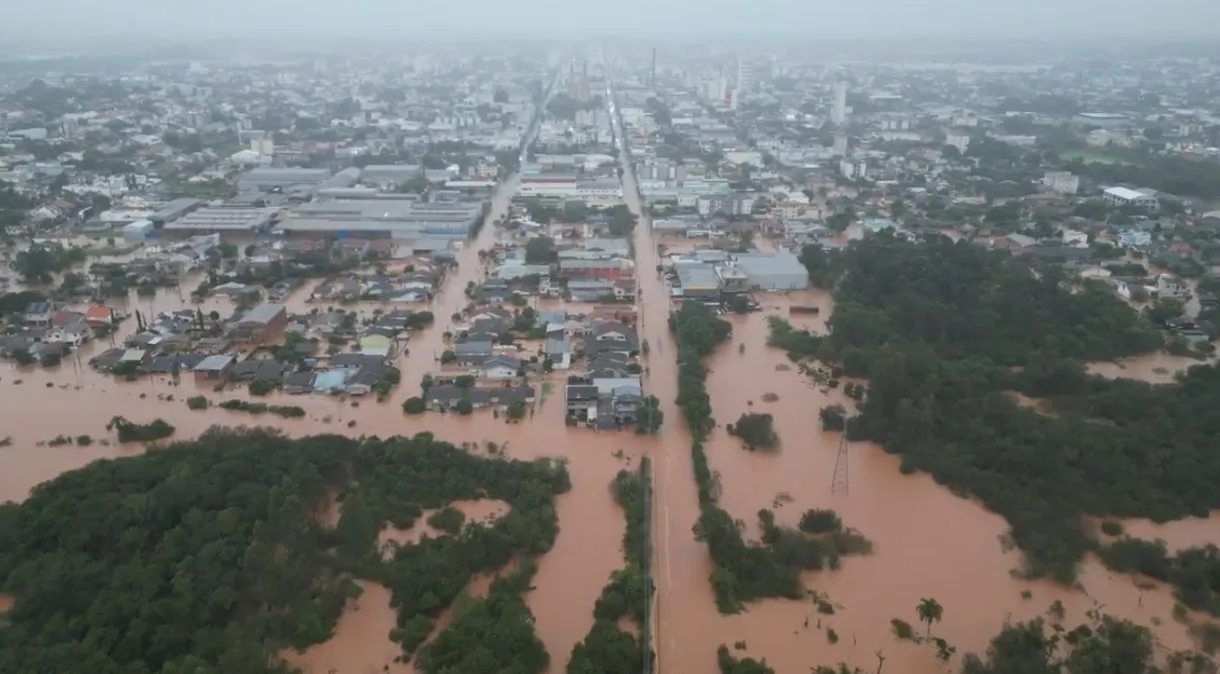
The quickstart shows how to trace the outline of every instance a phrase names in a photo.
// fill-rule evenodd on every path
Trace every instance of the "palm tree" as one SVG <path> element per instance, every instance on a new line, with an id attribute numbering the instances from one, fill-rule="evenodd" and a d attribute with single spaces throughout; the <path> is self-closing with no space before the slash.
<path id="1" fill-rule="evenodd" d="M 920 602 L 917 606 L 917 613 L 921 622 L 925 622 L 928 626 L 927 631 L 929 637 L 932 622 L 940 622 L 943 615 L 943 607 L 933 598 L 922 598 Z"/>

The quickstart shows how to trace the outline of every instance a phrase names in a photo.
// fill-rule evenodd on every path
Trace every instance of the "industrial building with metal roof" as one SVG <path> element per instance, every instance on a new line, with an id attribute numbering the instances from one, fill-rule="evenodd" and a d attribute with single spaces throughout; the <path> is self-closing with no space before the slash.
<path id="1" fill-rule="evenodd" d="M 209 207 L 199 209 L 164 225 L 163 230 L 169 232 L 201 233 L 214 232 L 220 233 L 227 232 L 231 233 L 264 231 L 271 228 L 279 209 L 272 207 Z"/>

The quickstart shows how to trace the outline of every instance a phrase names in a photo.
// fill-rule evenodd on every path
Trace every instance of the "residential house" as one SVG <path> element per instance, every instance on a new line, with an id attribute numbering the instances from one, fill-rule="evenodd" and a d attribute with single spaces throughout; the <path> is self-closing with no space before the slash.
<path id="1" fill-rule="evenodd" d="M 511 356 L 499 354 L 495 354 L 486 359 L 480 367 L 480 376 L 485 379 L 498 380 L 504 380 L 516 378 L 522 367 L 522 361 L 518 358 Z"/>
<path id="2" fill-rule="evenodd" d="M 56 311 L 54 304 L 46 301 L 36 301 L 31 303 L 27 306 L 23 316 L 24 323 L 29 326 L 40 327 L 46 327 L 50 326 L 52 320 L 55 315 Z"/>
<path id="3" fill-rule="evenodd" d="M 478 309 L 475 313 L 470 316 L 470 321 L 475 322 L 482 320 L 500 320 L 511 321 L 513 317 L 512 311 L 506 308 L 495 305 L 489 305 Z"/>
<path id="4" fill-rule="evenodd" d="M 460 342 L 453 345 L 453 351 L 456 357 L 456 364 L 466 366 L 480 366 L 493 354 L 493 346 L 491 341 L 487 340 L 481 340 L 479 341 L 472 341 Z"/>
<path id="5" fill-rule="evenodd" d="M 235 361 L 234 356 L 225 354 L 208 356 L 194 365 L 193 371 L 197 379 L 205 379 L 216 380 L 224 378 L 230 371 Z"/>
<path id="6" fill-rule="evenodd" d="M 314 389 L 314 383 L 315 373 L 310 371 L 300 371 L 286 374 L 282 381 L 282 388 L 284 392 L 291 394 L 303 394 L 312 392 Z"/>
<path id="7" fill-rule="evenodd" d="M 615 297 L 616 287 L 614 281 L 597 279 L 571 279 L 567 285 L 570 300 L 584 302 L 594 302 L 603 301 L 610 297 Z"/>
<path id="8" fill-rule="evenodd" d="M 505 410 L 515 404 L 529 405 L 533 403 L 536 397 L 535 388 L 528 386 L 489 387 L 464 388 L 454 385 L 439 385 L 430 387 L 425 397 L 428 407 L 437 411 L 453 411 L 461 400 L 468 399 L 476 409 L 492 406 Z"/>
<path id="9" fill-rule="evenodd" d="M 599 393 L 598 387 L 590 384 L 568 384 L 565 389 L 565 404 L 567 417 L 579 422 L 587 423 L 596 420 L 598 407 Z"/>
<path id="10" fill-rule="evenodd" d="M 1156 292 L 1158 297 L 1167 298 L 1187 299 L 1191 297 L 1192 292 L 1190 286 L 1180 278 L 1171 274 L 1159 274 L 1156 278 Z"/>
<path id="11" fill-rule="evenodd" d="M 86 321 L 91 328 L 100 328 L 104 326 L 113 326 L 113 320 L 112 311 L 109 307 L 103 306 L 90 306 L 84 313 Z"/>
<path id="12" fill-rule="evenodd" d="M 92 330 L 88 324 L 85 314 L 79 312 L 61 311 L 54 315 L 44 341 L 65 344 L 75 347 L 88 340 L 92 335 Z"/>
<path id="13" fill-rule="evenodd" d="M 252 343 L 262 343 L 285 328 L 288 322 L 288 315 L 286 305 L 274 303 L 265 303 L 248 311 L 234 322 L 234 327 L 238 333 L 238 337 Z"/>

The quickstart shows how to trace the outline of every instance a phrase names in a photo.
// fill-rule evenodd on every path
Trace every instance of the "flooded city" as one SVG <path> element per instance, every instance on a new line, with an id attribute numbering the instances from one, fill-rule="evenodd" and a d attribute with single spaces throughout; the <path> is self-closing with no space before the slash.
<path id="1" fill-rule="evenodd" d="M 826 355 L 826 336 L 900 331 L 949 341 L 952 308 L 912 302 L 906 324 L 853 306 L 840 285 L 816 282 L 818 259 L 806 250 L 829 256 L 881 238 L 896 247 L 944 237 L 946 249 L 1012 250 L 1041 246 L 1025 233 L 978 237 L 1023 195 L 969 196 L 960 201 L 978 209 L 924 238 L 901 227 L 944 210 L 930 204 L 926 179 L 901 199 L 865 178 L 880 156 L 845 157 L 847 138 L 829 134 L 840 180 L 784 173 L 779 139 L 757 163 L 723 159 L 734 130 L 693 103 L 685 106 L 690 124 L 712 130 L 714 150 L 668 138 L 658 125 L 671 113 L 655 80 L 648 87 L 619 64 L 569 58 L 557 76 L 552 63 L 478 93 L 479 106 L 506 106 L 491 122 L 480 122 L 475 103 L 424 117 L 455 137 L 468 125 L 483 124 L 495 147 L 471 165 L 464 146 L 440 135 L 423 143 L 429 161 L 411 166 L 388 144 L 293 149 L 294 162 L 319 152 L 347 168 L 271 165 L 269 158 L 210 179 L 234 186 L 234 195 L 194 201 L 172 217 L 159 215 L 183 199 L 143 200 L 139 217 L 103 237 L 59 225 L 47 235 L 11 242 L 0 270 L 5 295 L 40 298 L 10 311 L 0 347 L 0 504 L 38 502 L 44 484 L 100 461 L 153 457 L 214 427 L 264 427 L 292 439 L 326 436 L 428 438 L 495 466 L 555 466 L 553 494 L 523 480 L 498 493 L 479 482 L 495 472 L 451 477 L 464 497 L 416 496 L 369 489 L 414 511 L 398 526 L 387 505 L 368 529 L 366 554 L 344 557 L 334 567 L 352 588 L 327 636 L 302 643 L 280 638 L 265 656 L 309 674 L 440 674 L 428 668 L 433 648 L 477 607 L 510 613 L 516 593 L 556 674 L 605 626 L 605 607 L 617 601 L 649 604 L 611 615 L 610 622 L 645 653 L 639 672 L 730 674 L 717 648 L 786 674 L 843 664 L 859 672 L 953 673 L 1009 624 L 1040 618 L 1069 628 L 1107 615 L 1148 628 L 1158 656 L 1207 648 L 1200 636 L 1216 619 L 1205 603 L 1185 601 L 1172 580 L 1113 571 L 1104 546 L 1127 538 L 1161 542 L 1170 554 L 1220 540 L 1220 522 L 1206 504 L 1141 510 L 1142 501 L 1081 511 L 1159 516 L 1110 518 L 1073 514 L 1087 543 L 1075 583 L 1030 575 L 1011 512 L 965 486 L 971 468 L 938 471 L 854 433 L 873 382 Z M 1051 350 L 975 372 L 967 354 L 946 387 L 990 378 L 1009 383 L 1004 403 L 1031 417 L 1059 421 L 1082 410 L 1057 405 L 1064 389 L 1083 390 L 1126 379 L 1154 384 L 1134 406 L 1186 380 L 1188 369 L 1215 363 L 1209 318 L 1220 301 L 1144 253 L 1132 209 L 1148 206 L 1144 192 L 1105 192 L 1132 228 L 1049 246 L 1027 277 L 1059 278 L 1046 264 L 1080 260 L 1094 246 L 1119 268 L 1084 274 L 1079 263 L 1065 284 L 1080 295 L 1102 284 L 1156 327 L 1127 330 L 1113 312 L 1098 322 L 1129 340 L 1108 360 L 1076 363 L 1081 385 Z M 736 614 L 723 610 L 723 563 L 702 527 L 710 503 L 729 515 L 749 551 L 769 550 L 776 531 L 812 533 L 802 519 L 829 511 L 864 551 L 834 551 L 826 567 L 787 563 L 796 570 L 800 592 L 749 597 Z M 497 555 L 465 549 L 470 579 L 417 614 L 389 570 L 405 553 L 486 533 Z M 688 411 L 690 343 L 680 344 L 669 324 L 685 301 L 704 305 L 731 336 L 701 359 L 712 423 L 705 436 Z M 318 467 L 317 500 L 309 501 L 315 558 L 341 558 L 360 484 Z M 0 575 L 0 631 L 33 594 L 29 569 Z M 103 284 L 115 267 L 137 269 L 116 293 L 64 293 L 74 269 Z M 616 477 L 638 470 L 647 493 L 640 514 L 615 491 Z M 87 260 L 46 272 L 28 269 L 30 255 L 68 251 Z M 681 186 L 655 145 L 680 147 L 694 168 Z M 776 326 L 788 325 L 817 347 L 803 352 L 772 345 Z M 1122 428 L 1123 403 L 1102 399 L 1091 422 Z M 932 433 L 931 403 L 888 401 Z M 884 113 L 887 142 L 912 142 L 907 118 Z M 737 427 L 762 417 L 774 437 L 757 447 Z M 846 129 L 847 85 L 835 81 L 831 111 Z M 1166 449 L 1141 468 L 1157 474 L 1176 464 Z M 170 428 L 154 438 L 120 439 L 155 424 Z M 492 648 L 470 642 L 471 661 L 487 662 Z M 708 482 L 700 482 L 694 448 L 707 454 Z M 740 200 L 767 173 L 763 199 Z M 642 585 L 620 592 L 615 583 L 643 573 Z M 947 159 L 911 154 L 943 173 Z M 933 619 L 917 608 L 932 598 L 942 611 Z M 932 377 L 915 365 L 894 378 Z M 644 550 L 645 569 L 635 568 L 634 547 Z M 840 410 L 840 425 L 832 430 L 827 410 Z M 266 558 L 288 557 L 280 541 Z"/>

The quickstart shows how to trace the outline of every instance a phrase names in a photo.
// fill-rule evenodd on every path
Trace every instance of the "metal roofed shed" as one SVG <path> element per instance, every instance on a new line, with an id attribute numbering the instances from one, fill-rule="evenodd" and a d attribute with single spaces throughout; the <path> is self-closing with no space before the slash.
<path id="1" fill-rule="evenodd" d="M 786 250 L 782 249 L 774 254 L 760 253 L 737 254 L 736 264 L 748 275 L 750 286 L 765 290 L 797 290 L 809 288 L 808 272 L 797 256 Z"/>
<path id="2" fill-rule="evenodd" d="M 180 198 L 171 201 L 163 205 L 147 218 L 155 224 L 163 225 L 181 218 L 198 208 L 206 203 L 201 199 L 189 198 Z"/>
<path id="3" fill-rule="evenodd" d="M 255 168 L 242 175 L 238 183 L 238 191 L 286 191 L 294 187 L 303 186 L 309 188 L 315 188 L 332 176 L 331 171 L 327 169 L 297 168 Z"/>
<path id="4" fill-rule="evenodd" d="M 202 232 L 255 232 L 269 230 L 278 211 L 276 207 L 210 207 L 200 209 L 165 225 L 163 229 L 167 231 Z"/>

